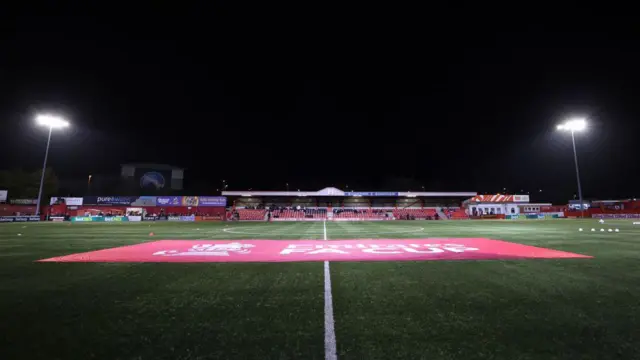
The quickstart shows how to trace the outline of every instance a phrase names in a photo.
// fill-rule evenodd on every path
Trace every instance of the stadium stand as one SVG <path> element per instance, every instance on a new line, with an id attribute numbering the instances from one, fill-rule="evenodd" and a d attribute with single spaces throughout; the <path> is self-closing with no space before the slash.
<path id="1" fill-rule="evenodd" d="M 265 218 L 266 210 L 264 209 L 236 209 L 236 211 L 239 217 L 239 220 L 264 220 Z"/>
<path id="2" fill-rule="evenodd" d="M 300 219 L 327 219 L 327 214 L 326 209 L 279 209 L 271 211 L 273 219 L 293 219 L 291 220 Z"/>
<path id="3" fill-rule="evenodd" d="M 339 219 L 387 219 L 387 211 L 382 209 L 347 209 L 342 208 L 338 209 L 333 209 L 333 217 Z"/>
<path id="4" fill-rule="evenodd" d="M 455 208 L 453 209 L 447 209 L 445 212 L 450 219 L 454 220 L 458 220 L 469 219 L 469 217 L 466 213 L 464 209 L 460 208 Z"/>
<path id="5" fill-rule="evenodd" d="M 289 191 L 254 191 L 250 189 L 241 191 L 223 191 L 222 195 L 229 197 L 228 203 L 231 211 L 227 218 L 233 220 L 259 220 L 264 215 L 264 220 L 286 221 L 323 220 L 331 221 L 336 220 L 348 221 L 371 220 L 424 220 L 447 219 L 467 219 L 468 217 L 459 207 L 466 202 L 479 206 L 483 205 L 475 198 L 479 195 L 474 192 L 425 192 L 399 191 L 344 191 L 334 187 L 328 187 L 315 191 Z M 256 213 L 247 210 L 261 210 Z M 239 212 L 235 210 L 245 209 Z"/>

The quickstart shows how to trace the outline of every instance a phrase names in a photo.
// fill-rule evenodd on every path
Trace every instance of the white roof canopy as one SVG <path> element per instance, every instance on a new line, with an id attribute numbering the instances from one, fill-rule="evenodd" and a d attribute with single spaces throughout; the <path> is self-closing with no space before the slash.
<path id="1" fill-rule="evenodd" d="M 352 191 L 346 192 L 333 187 L 328 187 L 321 190 L 313 192 L 314 191 L 223 191 L 222 196 L 280 196 L 319 197 L 469 197 L 476 196 L 477 192 L 356 192 Z"/>

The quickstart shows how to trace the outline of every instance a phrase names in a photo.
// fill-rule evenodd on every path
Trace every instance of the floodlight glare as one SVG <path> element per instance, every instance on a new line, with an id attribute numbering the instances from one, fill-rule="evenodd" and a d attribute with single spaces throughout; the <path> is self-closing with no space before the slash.
<path id="1" fill-rule="evenodd" d="M 57 129 L 64 128 L 69 126 L 69 122 L 62 117 L 49 114 L 38 114 L 35 119 L 37 124 L 41 126 L 45 126 L 49 128 L 48 134 L 48 138 L 45 153 L 43 167 L 42 171 L 41 176 L 35 215 L 40 215 L 40 204 L 42 199 L 43 187 L 44 180 L 48 155 L 53 129 Z"/>
<path id="2" fill-rule="evenodd" d="M 563 131 L 569 131 L 571 134 L 575 166 L 577 183 L 578 188 L 578 192 L 580 204 L 580 208 L 583 219 L 584 217 L 584 206 L 581 187 L 579 170 L 575 138 L 574 133 L 582 131 L 587 128 L 587 121 L 583 118 L 571 118 L 573 119 L 568 119 L 565 123 L 557 125 L 557 129 Z"/>
<path id="3" fill-rule="evenodd" d="M 587 125 L 586 120 L 578 118 L 579 119 L 571 119 L 566 122 L 563 124 L 558 125 L 557 128 L 558 130 L 573 131 L 571 132 L 578 131 L 582 131 L 586 129 Z"/>
<path id="4" fill-rule="evenodd" d="M 41 114 L 36 116 L 36 121 L 39 125 L 46 126 L 52 128 L 63 128 L 69 126 L 69 122 L 63 118 L 58 116 L 46 114 Z"/>

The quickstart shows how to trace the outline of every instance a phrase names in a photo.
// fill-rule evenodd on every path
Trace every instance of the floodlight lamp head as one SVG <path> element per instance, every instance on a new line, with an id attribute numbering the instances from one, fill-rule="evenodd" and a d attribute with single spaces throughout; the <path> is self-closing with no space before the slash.
<path id="1" fill-rule="evenodd" d="M 564 123 L 557 126 L 558 131 L 559 130 L 575 132 L 582 131 L 586 129 L 587 125 L 587 123 L 585 119 L 581 118 L 573 118 L 575 119 L 570 119 Z"/>
<path id="2" fill-rule="evenodd" d="M 36 121 L 38 125 L 45 126 L 51 128 L 64 128 L 69 126 L 69 122 L 62 117 L 48 114 L 41 114 L 36 116 Z"/>

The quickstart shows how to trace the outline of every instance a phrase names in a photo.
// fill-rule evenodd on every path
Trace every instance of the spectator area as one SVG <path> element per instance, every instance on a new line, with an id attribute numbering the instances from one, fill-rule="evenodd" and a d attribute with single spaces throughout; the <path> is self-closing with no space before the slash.
<path id="1" fill-rule="evenodd" d="M 396 219 L 400 219 L 411 220 L 418 219 L 422 220 L 427 219 L 438 219 L 436 210 L 432 208 L 421 209 L 411 208 L 406 209 L 397 209 L 393 210 L 393 214 Z"/>
<path id="2" fill-rule="evenodd" d="M 458 220 L 469 219 L 469 216 L 466 214 L 465 209 L 461 208 L 455 208 L 453 209 L 449 209 L 445 210 L 445 214 L 452 220 Z"/>
<path id="3" fill-rule="evenodd" d="M 264 209 L 237 209 L 236 212 L 238 220 L 264 220 L 265 218 L 266 210 Z"/>
<path id="4" fill-rule="evenodd" d="M 273 219 L 327 219 L 327 210 L 325 209 L 278 209 L 276 210 L 272 210 L 271 212 Z"/>
<path id="5" fill-rule="evenodd" d="M 381 209 L 345 209 L 341 208 L 339 209 L 333 209 L 333 217 L 339 219 L 364 219 L 362 220 L 371 219 L 384 219 L 388 218 L 387 214 L 389 210 Z"/>

